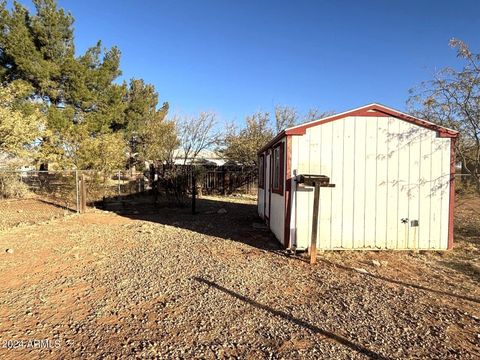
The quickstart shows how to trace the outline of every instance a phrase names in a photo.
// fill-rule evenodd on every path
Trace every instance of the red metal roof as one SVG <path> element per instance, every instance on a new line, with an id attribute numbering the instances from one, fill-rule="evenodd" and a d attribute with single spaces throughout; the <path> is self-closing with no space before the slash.
<path id="1" fill-rule="evenodd" d="M 288 128 L 278 134 L 258 151 L 259 154 L 263 152 L 270 147 L 282 139 L 285 135 L 302 135 L 306 133 L 306 129 L 350 116 L 361 116 L 384 117 L 394 117 L 434 131 L 438 132 L 440 137 L 455 138 L 458 136 L 458 131 L 453 130 L 436 124 L 407 114 L 399 111 L 379 104 L 374 103 L 351 110 L 299 125 Z"/>

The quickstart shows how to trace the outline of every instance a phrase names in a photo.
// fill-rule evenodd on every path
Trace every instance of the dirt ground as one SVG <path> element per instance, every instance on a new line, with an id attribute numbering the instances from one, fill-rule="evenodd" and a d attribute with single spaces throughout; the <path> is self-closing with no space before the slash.
<path id="1" fill-rule="evenodd" d="M 189 209 L 156 208 L 139 201 L 119 201 L 110 208 L 116 212 L 93 210 L 86 214 L 62 216 L 31 225 L 22 220 L 0 231 L 0 359 L 67 358 L 207 358 L 291 359 L 318 358 L 354 359 L 443 358 L 480 359 L 480 198 L 462 198 L 457 200 L 455 250 L 446 252 L 324 252 L 315 266 L 310 266 L 303 254 L 292 255 L 281 250 L 256 217 L 256 208 L 254 199 L 234 197 L 206 197 L 198 202 L 198 215 L 191 215 Z M 8 214 L 25 215 L 17 209 Z"/>
<path id="2" fill-rule="evenodd" d="M 62 206 L 53 203 L 51 200 L 47 201 L 34 198 L 29 199 L 13 200 L 0 200 L 0 230 L 4 230 L 24 225 L 32 224 L 36 224 L 53 219 L 63 217 L 72 213 L 73 211 Z"/>

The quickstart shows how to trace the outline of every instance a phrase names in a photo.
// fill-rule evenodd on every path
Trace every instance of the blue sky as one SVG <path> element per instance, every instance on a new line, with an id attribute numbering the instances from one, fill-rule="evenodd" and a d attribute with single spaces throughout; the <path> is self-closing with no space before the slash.
<path id="1" fill-rule="evenodd" d="M 432 76 L 435 69 L 458 65 L 454 50 L 448 46 L 449 38 L 456 37 L 467 42 L 475 52 L 480 52 L 480 1 L 405 0 L 399 1 L 378 1 L 236 0 L 165 0 L 161 1 L 105 0 L 59 0 L 60 6 L 71 11 L 75 19 L 75 31 L 77 50 L 81 52 L 101 39 L 106 46 L 118 45 L 122 52 L 123 78 L 142 78 L 156 86 L 162 101 L 168 101 L 173 111 L 188 114 L 204 110 L 216 111 L 222 121 L 243 122 L 244 116 L 260 110 L 272 112 L 275 104 L 291 105 L 304 112 L 313 107 L 323 110 L 342 111 L 375 101 L 404 111 L 409 89 Z"/>

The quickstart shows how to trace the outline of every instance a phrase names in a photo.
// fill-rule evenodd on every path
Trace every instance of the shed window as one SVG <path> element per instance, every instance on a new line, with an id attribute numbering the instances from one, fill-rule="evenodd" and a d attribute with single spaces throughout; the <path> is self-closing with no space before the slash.
<path id="1" fill-rule="evenodd" d="M 283 160 L 284 162 L 283 149 L 283 142 L 273 148 L 272 159 L 272 191 L 279 194 L 283 194 L 283 180 L 284 182 L 283 175 L 284 167 Z"/>
<path id="2" fill-rule="evenodd" d="M 258 168 L 258 172 L 259 170 L 258 177 L 258 184 L 259 188 L 265 188 L 265 183 L 264 185 L 265 179 L 265 157 L 266 156 L 262 155 L 259 157 Z"/>

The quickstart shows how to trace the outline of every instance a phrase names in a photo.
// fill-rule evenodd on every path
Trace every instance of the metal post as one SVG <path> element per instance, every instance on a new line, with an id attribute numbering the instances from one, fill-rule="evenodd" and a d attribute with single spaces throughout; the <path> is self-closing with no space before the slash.
<path id="1" fill-rule="evenodd" d="M 196 212 L 196 178 L 193 166 L 192 167 L 192 214 L 194 215 Z"/>
<path id="2" fill-rule="evenodd" d="M 319 203 L 320 187 L 320 182 L 315 182 L 314 193 L 313 214 L 312 225 L 312 229 L 310 249 L 310 264 L 315 264 L 317 255 L 317 244 L 318 222 Z"/>
<path id="3" fill-rule="evenodd" d="M 85 213 L 86 211 L 86 195 L 87 197 L 86 191 L 86 187 L 85 176 L 82 172 L 81 176 L 80 185 L 80 198 L 81 202 L 80 209 L 80 213 Z"/>
<path id="4" fill-rule="evenodd" d="M 76 209 L 77 213 L 80 213 L 80 202 L 79 185 L 78 170 L 75 170 L 75 175 L 76 193 Z"/>
<path id="5" fill-rule="evenodd" d="M 121 194 L 121 190 L 120 179 L 121 173 L 119 169 L 117 176 L 118 184 L 118 193 L 119 197 Z"/>
<path id="6" fill-rule="evenodd" d="M 223 168 L 222 171 L 222 195 L 225 195 L 226 194 L 225 185 L 226 187 L 225 182 L 225 168 Z"/>

